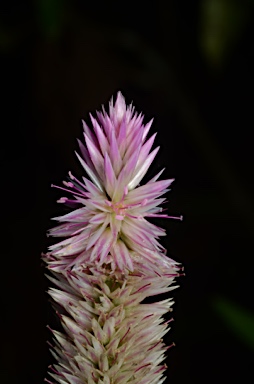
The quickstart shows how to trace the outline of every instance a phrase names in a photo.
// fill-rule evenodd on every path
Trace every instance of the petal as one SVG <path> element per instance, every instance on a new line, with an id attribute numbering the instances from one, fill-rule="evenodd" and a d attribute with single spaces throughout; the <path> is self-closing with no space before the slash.
<path id="1" fill-rule="evenodd" d="M 113 195 L 116 187 L 116 179 L 114 170 L 110 159 L 107 153 L 105 153 L 104 164 L 105 180 L 105 184 L 106 190 L 109 196 L 112 198 Z"/>
<path id="2" fill-rule="evenodd" d="M 84 169 L 91 179 L 102 192 L 103 192 L 103 188 L 100 181 L 98 176 L 92 170 L 79 155 L 76 151 L 75 153 Z"/>
<path id="3" fill-rule="evenodd" d="M 98 123 L 96 119 L 95 120 L 91 114 L 90 115 L 90 116 L 97 139 L 99 143 L 102 154 L 104 155 L 105 152 L 108 151 L 109 147 L 109 144 L 107 139 L 102 129 Z"/>
<path id="4" fill-rule="evenodd" d="M 155 138 L 157 134 L 156 132 L 155 134 L 151 136 L 149 140 L 143 145 L 140 152 L 139 157 L 137 164 L 137 170 L 143 164 L 147 157 L 154 142 Z"/>
<path id="5" fill-rule="evenodd" d="M 104 164 L 103 158 L 99 150 L 91 139 L 85 134 L 84 135 L 88 151 L 92 162 L 94 166 L 100 177 L 101 178 L 103 178 L 104 173 L 103 170 L 103 162 Z"/>
<path id="6" fill-rule="evenodd" d="M 103 225 L 96 228 L 93 233 L 91 237 L 90 235 L 86 248 L 86 250 L 89 250 L 92 246 L 96 245 L 95 244 L 102 235 L 104 232 L 107 225 L 107 223 L 104 223 Z"/>
<path id="7" fill-rule="evenodd" d="M 137 172 L 133 178 L 129 183 L 128 186 L 129 190 L 134 189 L 139 183 L 142 179 L 146 173 L 151 164 L 155 157 L 160 147 L 157 147 L 152 151 L 145 161 L 137 171 Z"/>
<path id="8" fill-rule="evenodd" d="M 117 142 L 116 138 L 115 133 L 114 131 L 111 132 L 110 141 L 110 150 L 109 152 L 111 161 L 113 165 L 113 167 L 115 171 L 116 176 L 118 175 L 122 167 L 122 159 L 119 151 Z"/>
<path id="9" fill-rule="evenodd" d="M 174 180 L 175 179 L 169 179 L 167 180 L 163 180 L 157 181 L 153 183 L 146 184 L 135 189 L 136 190 L 131 190 L 128 194 L 126 198 L 126 204 L 128 205 L 140 200 L 147 199 L 154 195 L 159 197 L 159 195 L 163 194 L 163 193 L 168 186 L 171 185 Z"/>

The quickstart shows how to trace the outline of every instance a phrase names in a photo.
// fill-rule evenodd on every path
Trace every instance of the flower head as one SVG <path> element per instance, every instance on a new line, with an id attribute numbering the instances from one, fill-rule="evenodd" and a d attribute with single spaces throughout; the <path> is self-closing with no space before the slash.
<path id="1" fill-rule="evenodd" d="M 105 111 L 97 113 L 97 120 L 91 115 L 92 130 L 83 122 L 85 145 L 79 141 L 81 156 L 77 154 L 79 160 L 90 179 L 83 177 L 82 183 L 69 173 L 69 182 L 64 182 L 65 188 L 61 188 L 73 194 L 75 200 L 63 197 L 58 201 L 78 208 L 64 216 L 53 218 L 63 224 L 48 231 L 51 236 L 66 237 L 70 238 L 50 247 L 50 253 L 48 257 L 50 268 L 58 271 L 81 262 L 103 264 L 111 264 L 112 271 L 116 269 L 133 271 L 133 264 L 137 257 L 152 261 L 159 257 L 164 249 L 156 239 L 160 236 L 165 235 L 165 230 L 156 226 L 146 219 L 152 217 L 167 217 L 160 206 L 166 199 L 160 197 L 168 191 L 167 187 L 172 183 L 173 179 L 157 181 L 162 171 L 143 186 L 139 185 L 155 157 L 160 147 L 151 150 L 156 134 L 147 139 L 152 120 L 144 126 L 142 115 L 136 113 L 131 105 L 127 107 L 122 94 L 118 92 L 115 106 L 111 100 L 108 115 Z"/>

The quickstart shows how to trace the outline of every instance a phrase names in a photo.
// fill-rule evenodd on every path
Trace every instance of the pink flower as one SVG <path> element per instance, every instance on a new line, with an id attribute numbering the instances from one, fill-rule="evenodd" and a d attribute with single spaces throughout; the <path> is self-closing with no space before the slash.
<path id="1" fill-rule="evenodd" d="M 64 183 L 64 187 L 58 187 L 74 197 L 63 197 L 58 201 L 76 209 L 63 216 L 55 218 L 61 224 L 49 231 L 50 236 L 65 237 L 63 241 L 49 247 L 49 251 L 43 258 L 52 274 L 49 278 L 58 288 L 51 288 L 49 292 L 52 297 L 63 309 L 59 316 L 66 335 L 54 330 L 55 344 L 53 354 L 57 362 L 52 368 L 51 376 L 59 383 L 80 384 L 122 384 L 126 383 L 141 384 L 161 384 L 164 380 L 162 376 L 166 366 L 160 365 L 164 358 L 164 353 L 167 349 L 161 339 L 168 329 L 168 324 L 162 322 L 162 317 L 170 308 L 173 302 L 169 299 L 151 304 L 141 303 L 145 298 L 170 291 L 175 287 L 171 285 L 178 274 L 179 266 L 165 255 L 165 250 L 158 241 L 159 236 L 165 236 L 165 230 L 151 223 L 148 218 L 159 217 L 170 217 L 162 213 L 161 204 L 166 200 L 160 196 L 166 193 L 173 179 L 157 181 L 162 171 L 145 184 L 139 185 L 155 157 L 159 148 L 151 150 L 156 134 L 147 139 L 152 121 L 143 126 L 143 116 L 134 112 L 134 108 L 126 105 L 122 94 L 118 92 L 115 106 L 111 100 L 108 115 L 105 111 L 97 113 L 97 120 L 91 116 L 92 130 L 83 121 L 85 144 L 79 142 L 81 156 L 77 154 L 79 160 L 90 180 L 83 176 L 82 183 L 69 172 L 69 181 Z"/>
<path id="2" fill-rule="evenodd" d="M 160 236 L 165 236 L 165 230 L 156 226 L 145 218 L 158 217 L 170 217 L 162 213 L 161 205 L 166 199 L 160 197 L 168 191 L 167 187 L 172 183 L 173 179 L 157 181 L 162 171 L 143 186 L 139 186 L 160 147 L 151 150 L 156 134 L 146 140 L 152 121 L 143 126 L 143 116 L 134 112 L 133 106 L 126 107 L 122 94 L 118 92 L 116 103 L 110 102 L 109 115 L 103 109 L 103 113 L 97 111 L 97 120 L 91 116 L 93 130 L 89 129 L 85 122 L 83 122 L 85 142 L 86 146 L 79 142 L 82 157 L 77 153 L 78 159 L 91 180 L 84 177 L 82 183 L 69 172 L 70 182 L 64 182 L 65 188 L 60 188 L 73 194 L 75 200 L 63 197 L 58 202 L 68 203 L 79 208 L 63 216 L 53 218 L 63 224 L 49 231 L 50 236 L 67 237 L 67 239 L 50 247 L 48 256 L 49 268 L 56 271 L 60 271 L 83 262 L 99 265 L 110 264 L 113 272 L 117 267 L 120 271 L 133 271 L 135 260 L 142 258 L 144 262 L 148 261 L 155 262 L 165 250 L 156 239 Z"/>

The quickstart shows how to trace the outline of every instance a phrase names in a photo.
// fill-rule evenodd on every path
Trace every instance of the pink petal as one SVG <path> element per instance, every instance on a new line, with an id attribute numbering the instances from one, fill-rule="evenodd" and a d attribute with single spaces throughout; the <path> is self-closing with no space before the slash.
<path id="1" fill-rule="evenodd" d="M 99 180 L 98 176 L 93 172 L 79 155 L 77 152 L 75 152 L 81 164 L 91 179 L 102 192 L 103 190 L 103 188 L 100 181 Z"/>
<path id="2" fill-rule="evenodd" d="M 116 179 L 113 167 L 111 163 L 111 161 L 107 153 L 105 153 L 104 161 L 105 177 L 105 184 L 106 190 L 109 196 L 112 197 L 114 192 L 116 188 Z"/>
<path id="3" fill-rule="evenodd" d="M 139 183 L 142 179 L 146 173 L 151 164 L 159 149 L 159 147 L 158 147 L 152 151 L 145 161 L 137 171 L 137 172 L 132 180 L 129 182 L 128 187 L 130 190 L 135 188 Z"/>
<path id="4" fill-rule="evenodd" d="M 104 161 L 102 156 L 100 152 L 94 143 L 85 133 L 84 135 L 88 151 L 92 162 L 94 166 L 100 177 L 101 178 L 103 178 L 104 173 L 104 169 L 103 165 Z"/>
<path id="5" fill-rule="evenodd" d="M 104 155 L 105 152 L 108 151 L 109 147 L 109 144 L 107 139 L 102 129 L 98 123 L 96 119 L 95 120 L 91 114 L 90 115 L 90 116 L 96 136 L 100 146 L 101 152 Z"/>

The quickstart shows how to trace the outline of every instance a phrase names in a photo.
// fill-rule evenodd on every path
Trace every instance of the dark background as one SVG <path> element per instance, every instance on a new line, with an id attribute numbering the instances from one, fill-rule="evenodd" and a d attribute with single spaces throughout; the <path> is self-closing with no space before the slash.
<path id="1" fill-rule="evenodd" d="M 171 331 L 166 338 L 167 343 L 175 342 L 177 346 L 169 351 L 167 361 L 169 367 L 167 383 L 193 383 L 252 382 L 254 339 L 253 269 L 253 149 L 252 132 L 253 128 L 254 0 L 157 1 L 149 3 L 108 1 L 102 2 L 47 0 L 29 2 L 11 1 L 1 5 L 0 27 L 1 83 L 1 221 L 2 225 L 1 256 L 1 321 L 1 383 L 42 383 L 48 366 L 53 360 L 49 354 L 46 340 L 50 338 L 46 325 L 55 321 L 46 292 L 48 283 L 44 277 L 39 253 L 47 248 L 46 230 L 51 226 L 50 218 L 63 211 L 55 202 L 62 194 L 50 187 L 50 183 L 60 184 L 70 170 L 78 176 L 83 173 L 73 153 L 77 148 L 76 137 L 81 138 L 81 118 L 88 120 L 88 113 L 107 105 L 109 98 L 121 89 L 128 103 L 133 102 L 137 110 L 145 113 L 145 122 L 155 116 L 152 132 L 158 131 L 156 143 L 161 149 L 151 170 L 152 174 L 166 165 L 165 177 L 175 177 L 176 181 L 169 195 L 168 210 L 172 215 L 184 214 L 184 222 L 164 221 L 163 226 L 167 228 L 168 236 L 164 241 L 172 257 L 184 265 L 186 276 L 179 279 L 181 286 L 175 293 L 174 322 Z"/>

